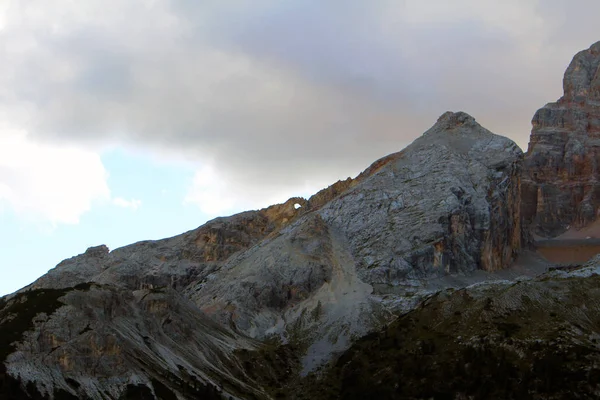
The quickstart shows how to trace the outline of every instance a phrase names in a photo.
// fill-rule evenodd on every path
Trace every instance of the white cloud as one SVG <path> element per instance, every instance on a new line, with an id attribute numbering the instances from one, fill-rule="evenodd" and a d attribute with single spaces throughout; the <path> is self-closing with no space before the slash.
<path id="1" fill-rule="evenodd" d="M 193 182 L 183 202 L 188 203 L 196 204 L 204 214 L 214 216 L 219 215 L 236 209 L 236 203 L 242 199 L 232 197 L 231 193 L 231 189 L 224 180 L 220 179 L 213 167 L 205 167 L 195 173 Z"/>
<path id="2" fill-rule="evenodd" d="M 212 166 L 207 165 L 196 172 L 192 183 L 184 200 L 184 204 L 193 204 L 199 207 L 202 212 L 210 216 L 217 216 L 226 215 L 246 210 L 263 208 L 270 205 L 283 202 L 292 197 L 307 197 L 313 194 L 319 189 L 325 186 L 326 182 L 322 181 L 317 183 L 309 182 L 302 184 L 291 182 L 286 185 L 280 186 L 265 182 L 260 185 L 255 185 L 253 181 L 238 180 L 233 176 L 224 176 Z"/>
<path id="3" fill-rule="evenodd" d="M 393 2 L 390 7 L 382 17 L 398 15 L 402 15 L 405 22 L 427 26 L 432 23 L 444 23 L 450 21 L 460 21 L 475 20 L 480 21 L 488 28 L 497 28 L 516 36 L 524 34 L 537 34 L 536 30 L 543 29 L 543 20 L 539 13 L 540 0 L 505 0 L 501 2 L 494 0 L 455 0 L 451 2 L 444 0 L 430 0 L 426 2 L 419 0 L 407 0 L 403 2 Z"/>
<path id="4" fill-rule="evenodd" d="M 26 132 L 8 128 L 0 125 L 0 202 L 4 204 L 18 215 L 37 222 L 48 222 L 53 225 L 60 223 L 77 224 L 81 215 L 90 209 L 94 200 L 108 199 L 110 194 L 106 181 L 108 175 L 99 156 L 93 152 L 73 147 L 31 142 Z"/>
<path id="5" fill-rule="evenodd" d="M 154 0 L 151 7 L 143 0 L 38 1 L 0 0 L 0 101 L 0 118 L 29 131 L 31 139 L 102 145 L 129 145 L 209 163 L 215 167 L 199 171 L 185 201 L 197 204 L 209 214 L 260 206 L 308 187 L 317 188 L 356 173 L 375 159 L 402 148 L 434 123 L 439 115 L 448 110 L 466 110 L 492 131 L 509 136 L 525 147 L 529 137 L 531 117 L 538 107 L 561 96 L 561 76 L 572 55 L 598 39 L 595 19 L 600 11 L 600 1 L 580 1 L 576 7 L 568 0 L 466 0 L 346 1 L 342 2 L 260 0 L 249 2 Z M 11 187 L 0 189 L 1 198 L 15 197 Z M 317 178 L 319 186 L 305 185 L 305 179 Z"/>
<path id="6" fill-rule="evenodd" d="M 136 211 L 142 203 L 141 200 L 135 199 L 133 199 L 127 200 L 121 197 L 117 197 L 112 199 L 112 204 L 118 207 L 131 209 L 134 211 Z"/>

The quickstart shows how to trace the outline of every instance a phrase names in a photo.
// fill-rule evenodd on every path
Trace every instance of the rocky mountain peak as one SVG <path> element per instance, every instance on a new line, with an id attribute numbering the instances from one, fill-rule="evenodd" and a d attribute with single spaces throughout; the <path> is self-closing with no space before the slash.
<path id="1" fill-rule="evenodd" d="M 473 117 L 466 113 L 461 111 L 455 112 L 447 111 L 439 117 L 436 123 L 431 129 L 438 130 L 451 130 L 457 127 L 464 125 L 479 125 Z"/>
<path id="2" fill-rule="evenodd" d="M 42 393 L 51 388 L 84 398 L 94 398 L 101 385 L 114 399 L 124 395 L 134 384 L 160 391 L 163 385 L 179 393 L 218 385 L 205 371 L 216 371 L 218 381 L 229 383 L 223 391 L 252 393 L 252 378 L 229 361 L 241 356 L 232 349 L 254 349 L 254 340 L 274 339 L 295 347 L 299 374 L 306 374 L 324 365 L 335 355 L 346 350 L 354 341 L 394 317 L 395 313 L 413 306 L 432 290 L 454 284 L 454 277 L 483 270 L 487 273 L 509 267 L 520 249 L 519 178 L 520 149 L 512 141 L 484 129 L 467 113 L 444 113 L 433 127 L 404 150 L 379 159 L 356 178 L 338 182 L 308 199 L 292 198 L 282 204 L 213 220 L 196 229 L 169 239 L 140 242 L 111 251 L 105 246 L 90 247 L 84 254 L 65 260 L 12 299 L 0 321 L 31 296 L 53 295 L 63 300 L 53 302 L 44 320 L 27 327 L 37 333 L 24 335 L 21 346 L 6 348 L 8 374 L 31 384 Z M 83 348 L 101 348 L 94 360 L 80 356 Z M 39 343 L 34 336 L 48 338 Z"/>
<path id="3" fill-rule="evenodd" d="M 109 248 L 105 245 L 101 245 L 97 246 L 91 247 L 85 251 L 84 255 L 88 257 L 102 257 L 108 254 L 109 252 Z"/>
<path id="4" fill-rule="evenodd" d="M 444 141 L 450 139 L 443 137 L 448 135 L 456 137 L 470 137 L 474 141 L 480 140 L 484 136 L 489 135 L 490 137 L 495 135 L 483 127 L 470 115 L 464 112 L 452 112 L 448 111 L 440 116 L 435 124 L 423 134 L 427 141 L 432 141 L 439 140 Z M 443 136 L 438 138 L 438 135 Z"/>
<path id="5" fill-rule="evenodd" d="M 464 112 L 449 112 L 442 114 L 434 125 L 423 134 L 422 138 L 417 139 L 414 143 L 407 147 L 404 151 L 412 148 L 416 148 L 420 145 L 425 143 L 432 144 L 445 144 L 455 148 L 459 151 L 469 151 L 471 147 L 469 144 L 474 145 L 480 145 L 487 139 L 511 147 L 515 146 L 514 142 L 507 138 L 493 133 L 479 124 L 474 117 Z M 519 148 L 515 147 L 514 152 L 520 152 Z M 494 152 L 498 149 L 491 149 L 490 153 Z M 481 143 L 477 142 L 484 141 Z"/>
<path id="6" fill-rule="evenodd" d="M 556 102 L 547 104 L 536 112 L 532 121 L 533 126 L 528 151 L 525 157 L 523 183 L 523 208 L 525 217 L 535 234 L 546 237 L 555 237 L 570 228 L 581 228 L 590 224 L 596 220 L 600 209 L 600 184 L 598 179 L 600 160 L 600 41 L 575 56 L 566 71 L 563 79 L 564 95 Z"/>
<path id="7" fill-rule="evenodd" d="M 522 151 L 513 141 L 507 138 L 493 133 L 482 126 L 471 116 L 464 112 L 446 112 L 439 117 L 436 123 L 412 144 L 401 152 L 405 154 L 409 152 L 420 152 L 427 147 L 437 147 L 446 149 L 456 155 L 468 158 L 470 163 L 477 162 L 496 169 L 502 169 L 516 160 L 520 160 L 522 156 Z"/>
<path id="8" fill-rule="evenodd" d="M 582 371 L 582 362 L 598 366 L 597 332 L 600 320 L 597 258 L 584 268 L 556 271 L 536 280 L 524 279 L 514 263 L 523 246 L 523 221 L 538 234 L 554 235 L 572 224 L 585 225 L 595 220 L 600 208 L 600 105 L 598 101 L 600 42 L 576 56 L 565 74 L 565 96 L 536 112 L 527 158 L 512 140 L 490 132 L 465 112 L 445 112 L 426 133 L 402 150 L 379 159 L 357 177 L 339 181 L 306 200 L 299 197 L 262 209 L 214 219 L 195 229 L 168 239 L 143 241 L 111 251 L 103 244 L 62 262 L 31 285 L 0 300 L 0 399 L 222 399 L 321 398 L 337 391 L 341 398 L 445 398 L 453 392 L 459 397 L 508 398 L 507 391 L 525 397 L 541 393 L 598 393 L 586 380 L 600 375 L 596 369 Z M 583 303 L 587 304 L 586 313 L 571 312 Z M 552 383 L 559 382 L 569 390 L 558 392 Z M 375 333 L 394 320 L 382 335 Z"/>
<path id="9" fill-rule="evenodd" d="M 571 101 L 580 102 L 586 102 L 590 97 L 596 99 L 600 98 L 600 75 L 599 71 L 600 63 L 600 42 L 597 42 L 588 49 L 580 52 L 575 56 L 566 71 L 564 75 L 563 83 L 564 95 L 558 102 L 567 102 Z"/>

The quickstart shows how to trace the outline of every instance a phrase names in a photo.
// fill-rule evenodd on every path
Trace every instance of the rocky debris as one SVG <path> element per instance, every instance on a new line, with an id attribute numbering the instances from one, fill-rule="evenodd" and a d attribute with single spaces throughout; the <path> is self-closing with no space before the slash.
<path id="1" fill-rule="evenodd" d="M 557 102 L 548 104 L 536 112 L 532 122 L 533 126 L 529 146 L 524 163 L 523 189 L 523 219 L 535 234 L 545 237 L 554 237 L 566 231 L 569 227 L 581 228 L 595 221 L 598 216 L 600 204 L 599 162 L 600 158 L 600 41 L 575 56 L 565 73 L 563 82 L 564 94 Z"/>

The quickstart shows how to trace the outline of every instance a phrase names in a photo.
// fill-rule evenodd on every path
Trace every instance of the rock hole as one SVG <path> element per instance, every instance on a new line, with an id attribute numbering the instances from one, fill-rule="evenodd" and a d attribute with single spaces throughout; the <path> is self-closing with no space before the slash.
<path id="1" fill-rule="evenodd" d="M 294 206 L 295 209 L 298 209 L 302 207 L 299 203 L 295 203 Z"/>

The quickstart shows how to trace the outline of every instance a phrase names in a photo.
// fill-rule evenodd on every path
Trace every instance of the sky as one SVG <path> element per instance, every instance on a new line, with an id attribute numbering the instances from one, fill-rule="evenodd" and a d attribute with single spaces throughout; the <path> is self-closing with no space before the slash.
<path id="1" fill-rule="evenodd" d="M 598 0 L 360 0 L 228 0 L 51 0 L 0 0 L 0 296 L 31 283 L 61 260 L 84 252 L 88 247 L 106 243 L 111 249 L 140 240 L 168 237 L 195 228 L 214 217 L 268 206 L 294 196 L 306 197 L 340 179 L 356 175 L 376 159 L 403 148 L 429 128 L 444 111 L 467 111 L 489 130 L 509 137 L 526 150 L 533 112 L 562 95 L 562 75 L 575 53 L 600 40 Z"/>

